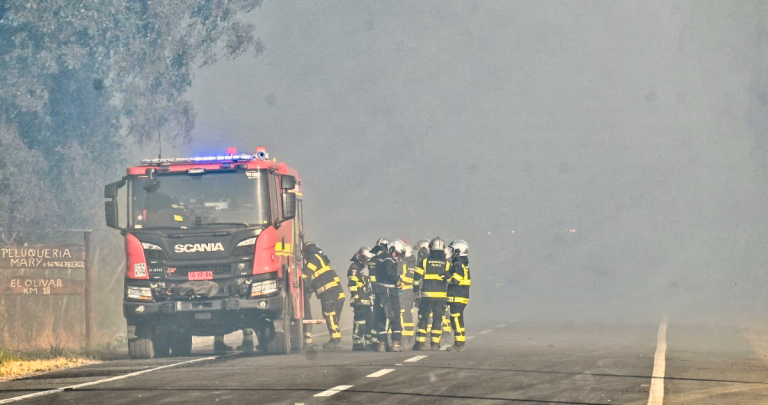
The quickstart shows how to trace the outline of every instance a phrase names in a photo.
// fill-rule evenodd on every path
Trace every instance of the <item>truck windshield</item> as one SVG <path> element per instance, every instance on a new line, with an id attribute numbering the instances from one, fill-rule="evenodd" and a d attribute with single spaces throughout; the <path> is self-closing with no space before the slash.
<path id="1" fill-rule="evenodd" d="M 168 228 L 191 228 L 201 226 L 229 225 L 262 226 L 269 224 L 270 213 L 267 175 L 266 171 L 240 172 L 162 175 L 153 181 L 146 177 L 135 177 L 130 180 L 131 186 L 132 212 L 130 226 L 135 229 Z"/>

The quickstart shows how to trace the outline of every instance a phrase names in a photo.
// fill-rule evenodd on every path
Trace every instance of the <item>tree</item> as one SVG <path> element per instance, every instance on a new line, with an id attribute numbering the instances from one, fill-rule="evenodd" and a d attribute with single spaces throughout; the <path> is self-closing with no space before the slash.
<path id="1" fill-rule="evenodd" d="M 0 4 L 0 121 L 5 123 L 6 140 L 21 154 L 44 159 L 43 166 L 56 169 L 3 177 L 4 181 L 18 184 L 2 190 L 19 190 L 22 201 L 37 198 L 32 190 L 44 190 L 56 196 L 51 212 L 59 212 L 57 226 L 85 227 L 102 218 L 93 214 L 93 208 L 100 206 L 98 189 L 107 177 L 114 177 L 130 146 L 163 137 L 164 142 L 188 140 L 194 124 L 194 108 L 182 97 L 191 86 L 193 69 L 249 53 L 258 54 L 262 48 L 254 33 L 254 26 L 238 17 L 259 6 L 262 0 L 219 0 L 183 1 L 115 0 L 111 1 L 73 0 L 26 1 L 6 0 Z M 32 222 L 17 219 L 0 223 L 0 227 L 30 226 Z M 0 199 L 0 212 L 9 212 L 12 197 L 4 195 Z M 17 211 L 17 215 L 39 215 L 37 211 Z M 21 182 L 40 183 L 44 186 L 26 187 Z"/>

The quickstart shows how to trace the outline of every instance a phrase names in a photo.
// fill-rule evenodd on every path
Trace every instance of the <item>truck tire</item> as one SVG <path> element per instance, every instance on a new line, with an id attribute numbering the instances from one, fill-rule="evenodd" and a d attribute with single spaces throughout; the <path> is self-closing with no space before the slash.
<path id="1" fill-rule="evenodd" d="M 171 348 L 171 340 L 172 334 L 168 332 L 164 332 L 162 333 L 153 335 L 152 340 L 153 348 L 155 357 L 166 357 L 170 354 Z"/>
<path id="2" fill-rule="evenodd" d="M 282 331 L 275 331 L 275 335 L 273 340 L 267 345 L 267 353 L 272 354 L 288 354 L 290 350 L 290 346 L 285 344 L 287 343 L 285 337 L 286 333 Z"/>
<path id="3" fill-rule="evenodd" d="M 154 348 L 152 339 L 142 338 L 138 338 L 136 339 L 132 339 L 128 341 L 128 345 L 129 357 L 132 359 L 150 359 L 154 358 Z"/>
<path id="4" fill-rule="evenodd" d="M 190 356 L 192 349 L 192 335 L 188 333 L 184 332 L 176 333 L 171 343 L 171 350 L 174 356 Z"/>

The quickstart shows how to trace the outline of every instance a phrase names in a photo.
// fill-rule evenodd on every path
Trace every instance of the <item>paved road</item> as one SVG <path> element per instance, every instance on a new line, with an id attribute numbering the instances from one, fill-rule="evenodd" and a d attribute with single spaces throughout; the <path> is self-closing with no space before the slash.
<path id="1" fill-rule="evenodd" d="M 383 404 L 431 403 L 450 404 L 484 403 L 567 404 L 648 404 L 653 374 L 660 372 L 659 345 L 662 339 L 668 349 L 661 352 L 661 360 L 666 360 L 665 378 L 655 378 L 662 386 L 662 404 L 768 404 L 768 363 L 751 349 L 741 330 L 727 326 L 701 326 L 678 324 L 672 318 L 664 335 L 659 339 L 659 324 L 617 325 L 579 324 L 545 324 L 509 321 L 472 327 L 467 351 L 461 352 L 354 353 L 349 351 L 298 353 L 287 356 L 249 356 L 241 354 L 219 357 L 204 353 L 188 358 L 175 358 L 146 361 L 114 361 L 0 384 L 0 402 L 26 395 L 39 395 L 13 402 L 23 404 L 326 404 L 332 403 Z"/>

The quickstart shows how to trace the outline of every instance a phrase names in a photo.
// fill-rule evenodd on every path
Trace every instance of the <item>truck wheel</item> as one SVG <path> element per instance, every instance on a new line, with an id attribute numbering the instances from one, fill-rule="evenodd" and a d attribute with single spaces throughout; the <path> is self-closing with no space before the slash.
<path id="1" fill-rule="evenodd" d="M 171 343 L 171 349 L 174 356 L 187 356 L 191 354 L 192 348 L 192 335 L 188 333 L 184 332 L 176 333 Z"/>
<path id="2" fill-rule="evenodd" d="M 152 339 L 142 338 L 135 339 L 128 340 L 128 345 L 129 357 L 132 359 L 150 359 L 154 358 L 154 350 L 153 343 Z"/>
<path id="3" fill-rule="evenodd" d="M 290 342 L 286 340 L 285 336 L 288 335 L 283 331 L 275 331 L 275 335 L 273 340 L 267 344 L 267 353 L 272 354 L 288 354 L 290 350 Z"/>
<path id="4" fill-rule="evenodd" d="M 153 335 L 151 340 L 152 342 L 155 357 L 165 357 L 170 354 L 171 346 L 171 340 L 172 334 L 164 331 L 163 333 Z"/>

